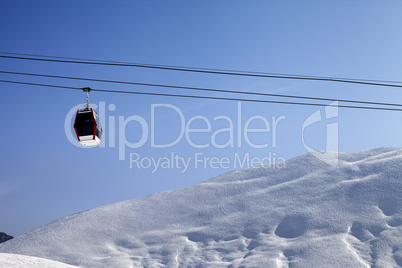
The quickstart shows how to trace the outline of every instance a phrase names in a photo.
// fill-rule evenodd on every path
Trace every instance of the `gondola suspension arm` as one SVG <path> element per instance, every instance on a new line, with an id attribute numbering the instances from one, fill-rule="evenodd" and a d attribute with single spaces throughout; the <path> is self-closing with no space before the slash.
<path id="1" fill-rule="evenodd" d="M 91 89 L 90 87 L 86 87 L 82 89 L 84 90 L 82 91 L 86 92 L 87 98 L 87 102 L 86 109 L 88 110 L 90 109 L 89 94 L 89 93 Z"/>

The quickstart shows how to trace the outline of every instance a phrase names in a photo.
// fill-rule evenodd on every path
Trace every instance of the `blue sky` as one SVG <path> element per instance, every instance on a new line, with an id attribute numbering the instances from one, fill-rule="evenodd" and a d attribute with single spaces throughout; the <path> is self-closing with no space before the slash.
<path id="1" fill-rule="evenodd" d="M 85 102 L 85 93 L 78 91 L 0 83 L 1 118 L 0 189 L 0 231 L 19 235 L 64 216 L 95 207 L 194 184 L 241 167 L 235 165 L 237 157 L 289 159 L 307 152 L 302 139 L 302 126 L 318 110 L 325 118 L 325 108 L 261 103 L 175 98 L 90 92 L 91 103 L 103 108 L 104 145 L 98 148 L 84 149 L 74 146 L 65 135 L 73 129 L 64 126 L 69 111 Z M 92 1 L 0 1 L 0 51 L 7 52 L 180 66 L 322 76 L 401 81 L 402 37 L 400 33 L 402 3 L 397 1 Z M 323 82 L 200 74 L 136 68 L 34 62 L 1 58 L 0 70 L 103 79 L 280 94 L 399 103 L 402 95 L 398 88 L 391 88 Z M 337 139 L 339 151 L 353 151 L 386 146 L 397 147 L 402 145 L 401 112 L 339 109 L 337 117 L 320 121 L 305 128 L 304 143 L 316 150 L 326 150 L 327 124 L 336 124 L 339 130 Z M 0 79 L 102 89 L 191 94 L 183 90 L 145 87 L 0 74 Z M 191 161 L 187 170 L 167 162 L 164 168 L 152 168 L 150 160 L 168 161 L 172 155 Z M 153 121 L 155 143 L 166 144 L 179 140 L 167 148 L 155 148 L 151 143 L 151 125 Z M 147 141 L 137 149 L 124 146 L 122 137 L 134 144 L 143 138 Z M 250 129 L 271 130 L 247 134 L 248 144 L 244 135 L 246 123 Z M 190 129 L 208 129 L 204 132 L 184 134 L 187 123 Z M 138 122 L 139 117 L 148 125 L 148 135 L 143 136 L 144 130 Z M 130 169 L 130 156 L 142 162 L 143 168 L 138 169 L 134 161 Z M 119 144 L 125 148 L 124 160 L 119 160 Z M 204 157 L 221 161 L 222 165 L 205 161 Z M 199 166 L 195 166 L 195 157 L 200 157 Z M 260 149 L 249 144 L 267 145 Z M 229 132 L 230 120 L 233 124 L 233 132 Z M 194 144 L 203 145 L 207 148 L 197 148 Z"/>

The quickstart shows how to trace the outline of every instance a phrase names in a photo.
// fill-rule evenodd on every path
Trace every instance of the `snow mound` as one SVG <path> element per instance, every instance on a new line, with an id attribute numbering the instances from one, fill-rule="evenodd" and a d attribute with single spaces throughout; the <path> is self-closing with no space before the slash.
<path id="1" fill-rule="evenodd" d="M 24 267 L 29 268 L 72 268 L 77 267 L 50 260 L 34 257 L 15 254 L 0 253 L 0 263 L 2 268 L 20 268 Z"/>
<path id="2" fill-rule="evenodd" d="M 0 245 L 0 252 L 16 253 L 47 258 L 83 267 L 228 267 L 402 267 L 402 148 L 382 148 L 372 150 L 349 153 L 340 153 L 338 166 L 329 165 L 308 154 L 286 161 L 285 168 L 262 167 L 228 173 L 193 186 L 97 208 L 66 217 Z M 339 156 L 334 153 L 326 156 L 327 160 Z"/>

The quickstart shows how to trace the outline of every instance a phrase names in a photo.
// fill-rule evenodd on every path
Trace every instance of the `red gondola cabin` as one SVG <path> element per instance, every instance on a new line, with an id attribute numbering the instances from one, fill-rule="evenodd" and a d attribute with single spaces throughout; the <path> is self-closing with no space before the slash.
<path id="1" fill-rule="evenodd" d="M 74 124 L 74 128 L 79 142 L 84 146 L 95 146 L 100 144 L 101 137 L 102 133 L 102 128 L 98 116 L 96 112 L 94 112 L 92 108 L 84 108 L 86 109 L 77 110 L 77 112 Z"/>

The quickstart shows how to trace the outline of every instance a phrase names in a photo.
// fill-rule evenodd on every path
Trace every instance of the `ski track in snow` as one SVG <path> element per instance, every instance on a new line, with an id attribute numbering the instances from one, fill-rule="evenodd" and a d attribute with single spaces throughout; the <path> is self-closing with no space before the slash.
<path id="1" fill-rule="evenodd" d="M 156 194 L 143 198 L 110 205 L 75 214 L 56 221 L 0 245 L 0 252 L 30 255 L 58 261 L 81 267 L 117 267 L 281 267 L 402 267 L 402 150 L 398 148 L 382 148 L 371 150 L 339 154 L 339 167 L 333 167 L 308 154 L 286 161 L 286 168 L 280 169 L 262 167 L 228 173 L 190 187 Z M 335 153 L 326 156 L 328 161 L 335 157 Z"/>

